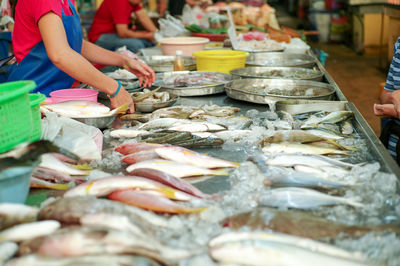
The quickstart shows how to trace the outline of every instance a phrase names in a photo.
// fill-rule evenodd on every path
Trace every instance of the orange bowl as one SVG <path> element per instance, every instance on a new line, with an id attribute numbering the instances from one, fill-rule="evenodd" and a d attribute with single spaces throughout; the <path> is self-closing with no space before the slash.
<path id="1" fill-rule="evenodd" d="M 209 42 L 209 39 L 205 38 L 197 37 L 176 37 L 172 38 L 165 38 L 160 41 L 163 54 L 164 55 L 176 55 L 176 50 L 181 50 L 183 56 L 192 56 L 192 53 L 206 49 L 205 48 L 205 44 Z"/>

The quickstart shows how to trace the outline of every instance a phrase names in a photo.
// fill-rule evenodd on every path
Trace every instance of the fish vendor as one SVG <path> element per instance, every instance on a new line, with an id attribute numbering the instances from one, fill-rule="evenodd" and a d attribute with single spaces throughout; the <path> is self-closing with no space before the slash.
<path id="1" fill-rule="evenodd" d="M 140 49 L 153 46 L 154 35 L 158 30 L 152 21 L 144 10 L 142 10 L 141 4 L 142 0 L 104 0 L 97 11 L 88 34 L 88 39 L 92 42 L 108 50 L 114 50 L 125 45 L 130 51 L 135 52 Z M 145 31 L 136 31 L 129 28 L 132 13 L 134 13 L 142 25 L 145 29 Z"/>
<path id="2" fill-rule="evenodd" d="M 71 87 L 75 80 L 85 83 L 107 94 L 111 102 L 111 106 L 115 108 L 127 103 L 131 106 L 129 111 L 134 112 L 133 102 L 129 94 L 120 83 L 104 74 L 95 68 L 93 64 L 123 66 L 139 77 L 145 86 L 149 86 L 154 82 L 155 76 L 154 71 L 147 65 L 137 60 L 102 48 L 82 38 L 81 23 L 74 5 L 74 0 L 19 0 L 14 3 L 13 8 L 15 12 L 15 25 L 13 33 L 13 47 L 17 63 L 9 74 L 8 81 L 27 80 L 34 80 L 38 86 L 31 92 L 39 92 L 49 96 L 50 92 Z"/>

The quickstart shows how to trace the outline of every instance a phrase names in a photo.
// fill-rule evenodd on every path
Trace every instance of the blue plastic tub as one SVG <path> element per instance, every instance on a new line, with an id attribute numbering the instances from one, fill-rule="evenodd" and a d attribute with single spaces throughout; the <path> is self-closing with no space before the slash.
<path id="1" fill-rule="evenodd" d="M 18 167 L 13 167 L 9 169 L 4 170 L 0 172 L 0 203 L 6 202 L 15 203 L 25 203 L 29 192 L 30 184 L 30 180 L 33 169 L 33 167 L 23 166 L 16 166 Z"/>

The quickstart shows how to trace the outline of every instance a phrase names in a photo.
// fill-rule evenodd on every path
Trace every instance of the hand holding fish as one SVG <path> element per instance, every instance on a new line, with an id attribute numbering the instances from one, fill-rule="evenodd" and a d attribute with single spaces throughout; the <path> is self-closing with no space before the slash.
<path id="1" fill-rule="evenodd" d="M 121 85 L 120 90 L 119 92 L 117 88 L 116 94 L 114 97 L 110 98 L 111 107 L 114 109 L 119 107 L 125 104 L 128 104 L 129 106 L 128 113 L 133 113 L 135 110 L 133 101 L 129 93 Z"/>
<path id="2" fill-rule="evenodd" d="M 153 70 L 147 65 L 143 63 L 138 60 L 126 57 L 125 62 L 123 65 L 124 68 L 129 71 L 136 75 L 138 78 L 141 86 L 145 87 L 149 87 L 154 83 L 155 79 L 155 74 Z"/>

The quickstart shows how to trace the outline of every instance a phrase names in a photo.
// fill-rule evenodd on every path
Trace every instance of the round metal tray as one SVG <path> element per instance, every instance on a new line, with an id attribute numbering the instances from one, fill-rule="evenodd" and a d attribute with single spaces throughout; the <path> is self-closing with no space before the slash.
<path id="1" fill-rule="evenodd" d="M 155 55 L 151 56 L 145 56 L 139 57 L 143 60 L 156 72 L 168 72 L 173 71 L 174 66 L 174 62 L 176 58 L 175 56 L 170 56 Z M 181 57 L 183 58 L 185 70 L 195 70 L 196 68 L 196 63 L 195 59 L 189 56 L 185 56 Z"/>
<path id="2" fill-rule="evenodd" d="M 313 81 L 296 80 L 260 79 L 236 79 L 226 85 L 225 88 L 227 95 L 231 98 L 255 103 L 266 104 L 270 104 L 281 100 L 296 99 L 328 100 L 330 100 L 334 97 L 335 89 L 330 85 L 325 83 Z M 320 89 L 320 93 L 317 95 L 309 95 L 305 96 L 293 95 L 295 96 L 271 94 L 265 92 L 265 87 L 276 89 L 289 92 L 295 89 L 302 89 L 306 90 L 311 88 Z"/>
<path id="3" fill-rule="evenodd" d="M 224 92 L 225 88 L 225 84 L 232 80 L 232 77 L 228 74 L 221 73 L 217 72 L 211 72 L 214 73 L 222 74 L 228 81 L 224 83 L 208 85 L 188 87 L 171 87 L 162 85 L 162 80 L 165 75 L 180 75 L 189 73 L 191 71 L 177 71 L 175 72 L 168 72 L 157 74 L 156 82 L 152 86 L 160 86 L 164 89 L 178 96 L 200 96 L 216 94 Z M 211 71 L 193 71 L 191 73 L 208 73 Z"/>
<path id="4" fill-rule="evenodd" d="M 163 102 L 152 103 L 150 102 L 136 102 L 135 105 L 135 110 L 145 113 L 153 112 L 155 110 L 162 108 L 168 107 L 172 105 L 177 101 L 178 97 L 178 96 L 171 93 L 170 94 L 170 100 Z"/>
<path id="5" fill-rule="evenodd" d="M 268 53 L 259 53 L 251 54 L 246 60 L 246 64 L 247 66 L 282 67 L 295 67 L 312 68 L 316 63 L 316 58 L 312 56 L 304 54 L 277 53 L 272 53 L 266 52 Z"/>
<path id="6" fill-rule="evenodd" d="M 116 119 L 117 115 L 110 115 L 112 116 L 96 117 L 87 117 L 71 118 L 73 119 L 88 125 L 96 127 L 100 129 L 102 129 L 106 128 L 112 124 L 115 119 Z"/>
<path id="7" fill-rule="evenodd" d="M 323 77 L 323 73 L 319 70 L 313 69 L 290 67 L 249 67 L 245 68 L 241 68 L 230 71 L 230 74 L 235 78 L 245 78 L 268 79 L 280 79 L 301 80 L 310 80 L 321 81 Z M 281 71 L 285 77 L 274 77 L 270 75 L 265 74 L 273 71 Z M 294 71 L 295 72 L 308 75 L 304 77 L 299 77 L 294 75 Z"/>

